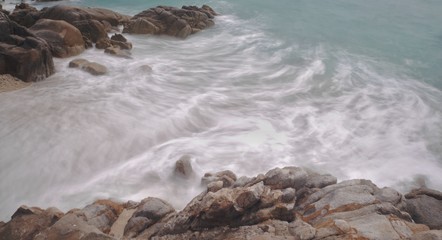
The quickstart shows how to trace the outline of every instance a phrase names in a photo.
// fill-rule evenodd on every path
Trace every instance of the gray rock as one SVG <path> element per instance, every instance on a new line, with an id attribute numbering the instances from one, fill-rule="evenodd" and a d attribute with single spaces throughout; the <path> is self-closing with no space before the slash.
<path id="1" fill-rule="evenodd" d="M 291 188 L 299 189 L 305 185 L 308 175 L 304 169 L 296 167 L 285 167 L 281 169 L 277 168 L 271 170 L 265 174 L 264 184 L 269 186 L 274 189 L 278 189 Z"/>
<path id="2" fill-rule="evenodd" d="M 224 171 L 213 173 L 207 173 L 202 177 L 201 181 L 203 185 L 207 185 L 212 182 L 221 181 L 223 182 L 223 187 L 228 187 L 233 186 L 233 185 L 237 179 L 236 175 L 231 171 L 230 170 L 226 170 Z"/>
<path id="3" fill-rule="evenodd" d="M 314 239 L 317 230 L 307 223 L 299 219 L 297 219 L 297 220 L 290 223 L 289 226 L 289 231 L 292 235 L 296 237 L 296 239 L 303 240 L 309 240 Z"/>
<path id="4" fill-rule="evenodd" d="M 85 221 L 89 224 L 98 228 L 101 232 L 105 233 L 109 233 L 112 226 L 117 219 L 118 219 L 119 215 L 123 210 L 122 204 L 118 203 L 108 200 L 99 200 L 87 206 L 79 211 L 74 213 L 85 217 Z"/>
<path id="5" fill-rule="evenodd" d="M 413 219 L 416 223 L 420 223 L 428 225 L 431 229 L 435 229 L 442 230 L 442 201 L 427 195 L 420 195 L 415 198 L 409 199 L 406 200 L 406 211 L 411 215 Z"/>
<path id="6" fill-rule="evenodd" d="M 295 200 L 296 194 L 296 190 L 292 188 L 287 188 L 282 191 L 283 196 L 282 194 L 281 199 L 281 201 L 286 203 L 291 202 L 293 202 Z"/>
<path id="7" fill-rule="evenodd" d="M 401 194 L 397 191 L 391 188 L 385 187 L 377 191 L 376 190 L 374 197 L 381 202 L 388 202 L 393 204 L 394 205 L 398 205 L 402 200 L 402 194 Z"/>
<path id="8" fill-rule="evenodd" d="M 154 221 L 157 221 L 166 215 L 175 211 L 173 207 L 168 203 L 161 199 L 157 198 L 149 197 L 150 198 L 143 199 L 137 209 L 134 213 L 133 217 L 145 217 Z"/>
<path id="9" fill-rule="evenodd" d="M 224 183 L 222 182 L 224 181 L 217 181 L 213 182 L 210 182 L 207 186 L 207 191 L 210 192 L 216 192 L 223 188 Z"/>
<path id="10" fill-rule="evenodd" d="M 110 240 L 115 239 L 107 235 L 103 234 L 100 230 L 93 226 L 89 224 L 80 217 L 73 214 L 67 214 L 50 227 L 36 235 L 33 240 L 57 240 L 61 239 L 68 240 L 90 240 L 94 239 L 105 240 Z"/>
<path id="11" fill-rule="evenodd" d="M 236 207 L 237 207 L 244 210 L 250 208 L 256 204 L 260 199 L 260 198 L 264 191 L 264 186 L 261 181 L 261 183 L 255 185 L 251 187 L 244 189 L 238 189 L 235 193 L 235 203 Z"/>
<path id="12" fill-rule="evenodd" d="M 130 238 L 137 236 L 140 233 L 144 230 L 146 229 L 154 223 L 154 221 L 145 217 L 134 217 L 130 218 L 124 230 L 124 236 Z"/>
<path id="13" fill-rule="evenodd" d="M 409 239 L 412 240 L 442 240 L 442 230 L 429 230 L 431 231 L 420 232 L 416 234 L 415 234 Z"/>
<path id="14" fill-rule="evenodd" d="M 306 187 L 313 188 L 322 188 L 327 186 L 332 185 L 337 183 L 337 178 L 329 174 L 324 174 L 326 175 L 310 175 L 307 179 L 305 185 Z"/>

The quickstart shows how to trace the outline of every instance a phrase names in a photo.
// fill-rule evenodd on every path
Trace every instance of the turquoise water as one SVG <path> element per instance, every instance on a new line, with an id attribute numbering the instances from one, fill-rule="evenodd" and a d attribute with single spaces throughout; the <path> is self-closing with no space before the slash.
<path id="1" fill-rule="evenodd" d="M 58 206 L 64 210 L 81 206 L 98 198 L 109 198 L 138 200 L 147 196 L 158 196 L 166 199 L 179 208 L 200 191 L 198 178 L 185 183 L 175 182 L 171 175 L 174 162 L 185 154 L 192 156 L 192 163 L 198 176 L 210 171 L 229 169 L 241 175 L 252 176 L 277 166 L 296 165 L 334 174 L 341 180 L 352 178 L 368 178 L 381 187 L 390 186 L 405 192 L 423 179 L 430 188 L 442 189 L 442 56 L 442 1 L 311 1 L 294 1 L 282 0 L 277 3 L 263 0 L 224 1 L 94 1 L 63 1 L 62 3 L 108 8 L 131 15 L 156 5 L 209 5 L 219 12 L 215 26 L 184 40 L 156 36 L 126 35 L 134 45 L 133 59 L 116 59 L 94 49 L 84 52 L 80 57 L 105 64 L 110 70 L 106 76 L 94 77 L 66 66 L 74 58 L 56 60 L 57 74 L 22 90 L 0 94 L 0 175 L 2 179 L 0 186 L 0 218 L 7 219 L 19 205 Z M 142 72 L 139 67 L 146 64 L 152 67 L 152 73 Z M 34 4 L 39 8 L 48 4 Z"/>

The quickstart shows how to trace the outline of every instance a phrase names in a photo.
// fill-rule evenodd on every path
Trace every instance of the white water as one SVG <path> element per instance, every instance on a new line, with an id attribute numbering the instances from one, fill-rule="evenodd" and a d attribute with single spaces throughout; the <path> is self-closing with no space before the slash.
<path id="1" fill-rule="evenodd" d="M 276 37 L 253 19 L 243 19 L 237 15 L 225 14 L 216 19 L 216 26 L 182 41 L 167 37 L 127 36 L 134 45 L 133 59 L 121 59 L 106 55 L 98 50 L 88 50 L 79 57 L 105 64 L 110 71 L 105 76 L 95 77 L 76 69 L 67 68 L 68 62 L 74 58 L 56 60 L 57 73 L 43 81 L 21 90 L 0 94 L 0 203 L 0 218 L 6 220 L 20 204 L 45 207 L 56 206 L 64 210 L 85 205 L 98 198 L 112 198 L 122 200 L 139 200 L 150 195 L 164 198 L 180 209 L 201 190 L 198 178 L 188 182 L 176 182 L 171 176 L 175 161 L 185 154 L 192 156 L 192 163 L 197 175 L 202 176 L 205 172 L 229 169 L 240 175 L 252 176 L 278 166 L 295 165 L 333 174 L 341 180 L 352 178 L 366 178 L 381 186 L 389 186 L 405 191 L 412 187 L 416 178 L 425 178 L 427 185 L 440 190 L 442 186 L 441 170 L 442 154 L 442 92 L 434 87 L 403 73 L 402 66 L 368 56 L 353 53 L 345 49 L 321 42 L 307 45 Z M 143 71 L 141 67 L 146 64 L 152 67 L 152 72 Z"/>

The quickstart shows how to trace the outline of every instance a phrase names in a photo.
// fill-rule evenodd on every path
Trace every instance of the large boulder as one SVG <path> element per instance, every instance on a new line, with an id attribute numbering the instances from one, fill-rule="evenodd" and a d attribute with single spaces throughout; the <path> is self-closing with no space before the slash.
<path id="1" fill-rule="evenodd" d="M 32 26 L 39 18 L 39 12 L 36 8 L 29 5 L 30 4 L 24 3 L 23 2 L 17 5 L 16 5 L 14 10 L 13 11 L 9 16 L 12 20 L 23 26 L 28 27 Z"/>
<path id="2" fill-rule="evenodd" d="M 130 17 L 125 15 L 120 14 L 111 10 L 99 8 L 95 8 L 81 7 L 69 6 L 58 5 L 51 7 L 42 9 L 39 17 L 42 18 L 57 20 L 63 20 L 74 25 L 76 21 L 87 20 L 96 20 L 100 22 L 107 22 L 113 26 L 117 26 L 122 24 L 128 21 Z"/>
<path id="3" fill-rule="evenodd" d="M 22 80 L 28 82 L 41 80 L 54 73 L 54 65 L 51 52 L 48 44 L 44 40 L 39 38 L 34 34 L 24 27 L 10 20 L 4 13 L 0 12 L 0 74 L 9 74 Z"/>
<path id="4" fill-rule="evenodd" d="M 62 217 L 63 217 L 63 213 L 57 209 L 53 208 L 50 208 L 46 210 L 34 207 L 20 206 L 11 218 L 11 220 L 2 227 L 0 225 L 0 239 L 33 239 L 35 235 L 42 231 L 51 226 Z"/>
<path id="5" fill-rule="evenodd" d="M 181 38 L 185 38 L 194 33 L 201 31 L 201 30 L 214 25 L 213 20 L 215 13 L 210 7 L 206 6 L 199 8 L 194 6 L 188 7 L 185 6 L 181 9 L 173 7 L 158 6 L 158 7 L 148 9 L 134 16 L 124 28 L 123 32 L 138 34 L 164 34 Z"/>
<path id="6" fill-rule="evenodd" d="M 39 21 L 32 26 L 29 30 L 39 37 L 45 40 L 49 45 L 53 56 L 63 58 L 69 57 L 77 55 L 81 53 L 85 50 L 85 43 L 82 36 L 81 32 L 77 28 L 70 24 L 65 21 L 61 20 L 40 19 Z"/>
<path id="7" fill-rule="evenodd" d="M 424 188 L 419 188 L 421 189 L 416 189 L 405 195 L 406 201 L 406 209 L 411 215 L 414 221 L 418 223 L 422 223 L 428 225 L 432 229 L 437 229 L 442 230 L 442 192 L 437 191 Z"/>

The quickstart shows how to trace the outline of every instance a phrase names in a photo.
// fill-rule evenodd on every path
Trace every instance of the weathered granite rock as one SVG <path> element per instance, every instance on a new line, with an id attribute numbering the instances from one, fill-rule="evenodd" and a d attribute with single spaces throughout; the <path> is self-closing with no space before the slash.
<path id="1" fill-rule="evenodd" d="M 39 37 L 45 40 L 49 45 L 53 56 L 63 58 L 69 57 L 77 55 L 81 53 L 85 50 L 85 43 L 82 36 L 81 32 L 77 28 L 70 24 L 64 21 L 56 20 L 45 19 L 41 19 L 34 24 L 29 30 Z"/>
<path id="2" fill-rule="evenodd" d="M 266 173 L 265 177 L 264 184 L 269 186 L 274 189 L 282 189 L 292 187 L 290 188 L 300 189 L 306 183 L 308 175 L 304 169 L 296 167 L 285 167 L 281 169 L 277 168 L 273 169 Z"/>
<path id="3" fill-rule="evenodd" d="M 406 211 L 410 213 L 412 217 L 415 222 L 424 224 L 428 225 L 431 229 L 435 229 L 442 230 L 442 192 L 422 188 L 420 189 L 416 189 L 409 193 L 405 195 L 406 199 Z"/>
<path id="4" fill-rule="evenodd" d="M 93 62 L 89 62 L 88 60 L 82 59 L 74 59 L 69 63 L 69 67 L 72 68 L 79 68 L 93 75 L 103 75 L 107 73 L 107 68 L 104 66 L 100 64 Z"/>
<path id="5" fill-rule="evenodd" d="M 4 13 L 0 12 L 0 74 L 9 74 L 26 82 L 37 81 L 45 78 L 54 73 L 54 65 L 51 52 L 47 43 L 35 35 L 25 28 L 10 20 Z"/>
<path id="6" fill-rule="evenodd" d="M 323 188 L 330 185 L 338 183 L 337 182 L 337 178 L 329 174 L 319 175 L 320 174 L 316 175 L 317 174 L 313 175 L 309 175 L 307 179 L 306 180 L 305 186 L 309 188 Z"/>
<path id="7" fill-rule="evenodd" d="M 411 240 L 442 240 L 442 230 L 432 230 L 428 231 L 420 232 L 418 233 L 413 235 L 410 239 Z"/>
<path id="8" fill-rule="evenodd" d="M 89 20 L 96 20 L 104 24 L 104 22 L 110 23 L 113 26 L 117 26 L 124 23 L 128 22 L 130 16 L 123 15 L 113 11 L 107 9 L 95 8 L 79 7 L 69 6 L 57 5 L 52 7 L 41 9 L 39 17 L 42 18 L 57 20 L 63 20 L 74 25 L 76 21 Z"/>
<path id="9" fill-rule="evenodd" d="M 99 240 L 110 240 L 115 239 L 103 233 L 98 229 L 96 227 L 89 224 L 84 220 L 80 217 L 73 214 L 67 214 L 50 227 L 36 235 L 33 240 L 57 240 L 61 239 L 68 240 L 90 240 L 94 239 Z"/>
<path id="10" fill-rule="evenodd" d="M 39 14 L 38 10 L 34 7 L 33 7 L 28 4 L 23 2 L 15 6 L 15 8 L 11 14 L 9 15 L 10 19 L 23 26 L 28 27 L 32 26 L 39 18 Z"/>
<path id="11" fill-rule="evenodd" d="M 98 229 L 104 233 L 109 233 L 111 227 L 123 210 L 123 205 L 119 203 L 108 200 L 99 200 L 89 205 L 77 212 L 81 215 L 85 217 L 87 223 L 98 228 Z"/>
<path id="12" fill-rule="evenodd" d="M 107 31 L 106 33 L 105 25 L 99 21 L 94 19 L 87 19 L 85 20 L 73 21 L 72 24 L 73 25 L 79 30 L 84 37 L 88 39 L 92 42 L 95 43 L 101 39 L 105 39 L 108 38 Z"/>
<path id="13" fill-rule="evenodd" d="M 228 170 L 224 170 L 226 171 L 222 171 L 214 173 L 207 173 L 203 176 L 201 180 L 202 184 L 207 185 L 212 182 L 221 181 L 223 182 L 223 187 L 228 187 L 232 186 L 235 182 L 237 178 L 235 174 L 232 171 Z"/>
<path id="14" fill-rule="evenodd" d="M 127 33 L 142 34 L 164 34 L 181 38 L 185 38 L 192 34 L 210 26 L 214 25 L 213 20 L 215 13 L 210 7 L 206 6 L 199 8 L 195 6 L 188 7 L 184 7 L 180 9 L 172 7 L 159 6 L 157 7 L 148 9 L 134 16 L 124 28 L 123 32 Z"/>
<path id="15" fill-rule="evenodd" d="M 42 231 L 51 226 L 63 216 L 63 213 L 57 209 L 53 208 L 50 208 L 46 210 L 34 207 L 21 206 L 16 212 L 12 215 L 11 220 L 2 227 L 0 225 L 0 239 L 33 239 L 35 235 Z"/>

